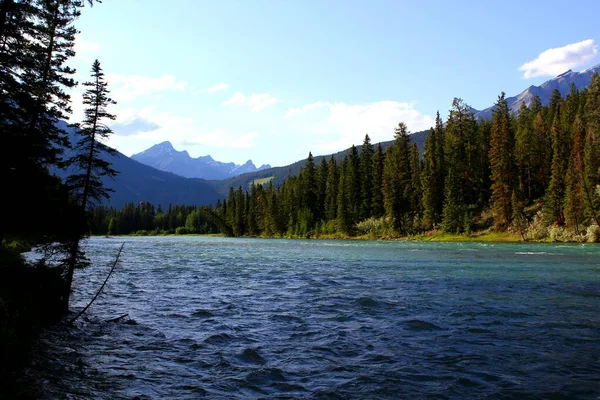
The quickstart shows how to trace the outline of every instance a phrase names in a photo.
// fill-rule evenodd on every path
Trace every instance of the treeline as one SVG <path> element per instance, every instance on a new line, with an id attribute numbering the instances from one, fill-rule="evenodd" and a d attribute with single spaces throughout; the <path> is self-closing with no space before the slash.
<path id="1" fill-rule="evenodd" d="M 134 234 L 145 235 L 168 234 L 213 234 L 220 233 L 227 229 L 209 206 L 190 206 L 170 205 L 165 212 L 160 204 L 156 207 L 148 202 L 141 201 L 137 205 L 130 202 L 119 210 L 112 207 L 100 206 L 96 207 L 91 213 L 90 233 L 94 235 L 123 235 Z"/>
<path id="2" fill-rule="evenodd" d="M 517 116 L 512 115 L 503 93 L 499 96 L 491 121 L 476 120 L 470 107 L 459 99 L 454 99 L 446 121 L 438 115 L 426 141 L 424 152 L 420 155 L 415 145 L 410 145 L 407 127 L 402 121 L 394 131 L 394 143 L 383 151 L 381 145 L 373 146 L 367 134 L 360 150 L 353 146 L 340 164 L 332 157 L 315 166 L 311 153 L 299 175 L 289 177 L 281 187 L 272 185 L 231 188 L 228 199 L 215 207 L 215 214 L 225 222 L 228 233 L 235 236 L 278 236 L 369 235 L 375 237 L 391 237 L 416 234 L 432 230 L 454 233 L 467 233 L 484 230 L 518 233 L 523 239 L 598 240 L 600 205 L 600 78 L 596 73 L 588 89 L 579 91 L 573 86 L 565 99 L 555 90 L 547 107 L 536 96 L 530 108 L 522 105 Z"/>

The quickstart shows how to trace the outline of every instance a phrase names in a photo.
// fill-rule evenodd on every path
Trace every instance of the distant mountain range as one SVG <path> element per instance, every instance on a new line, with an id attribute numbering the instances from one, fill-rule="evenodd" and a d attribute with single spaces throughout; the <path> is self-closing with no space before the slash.
<path id="1" fill-rule="evenodd" d="M 518 112 L 522 103 L 529 107 L 533 102 L 535 95 L 539 96 L 542 105 L 548 105 L 553 91 L 557 88 L 564 98 L 570 91 L 571 83 L 579 90 L 583 89 L 590 85 L 592 76 L 596 73 L 600 73 L 600 64 L 580 72 L 574 72 L 570 70 L 552 79 L 545 82 L 539 86 L 531 86 L 516 96 L 507 98 L 507 102 L 510 110 L 516 115 Z M 491 106 L 481 111 L 475 111 L 475 117 L 479 119 L 491 119 L 495 106 Z"/>
<path id="2" fill-rule="evenodd" d="M 218 199 L 224 198 L 216 190 L 215 185 L 211 184 L 205 180 L 185 178 L 172 173 L 159 170 L 143 164 L 128 157 L 121 153 L 111 156 L 106 153 L 105 158 L 119 174 L 114 178 L 102 178 L 105 186 L 114 190 L 109 200 L 103 203 L 119 208 L 127 203 L 132 202 L 137 204 L 141 201 L 149 202 L 155 205 L 162 205 L 165 209 L 169 204 L 188 205 L 214 205 Z M 58 124 L 73 137 L 74 133 L 63 121 Z M 56 170 L 55 173 L 64 178 L 73 171 Z"/>
<path id="3" fill-rule="evenodd" d="M 572 83 L 580 90 L 589 86 L 593 73 L 600 73 L 600 64 L 581 72 L 574 72 L 570 70 L 538 86 L 531 86 L 516 96 L 507 98 L 508 105 L 513 114 L 517 115 L 522 102 L 531 107 L 535 95 L 539 96 L 542 104 L 547 105 L 554 89 L 558 89 L 563 97 L 568 94 Z M 280 184 L 290 175 L 296 174 L 305 164 L 305 159 L 286 166 L 268 169 L 256 172 L 249 173 L 220 182 L 215 186 L 219 193 L 225 196 L 229 187 L 247 187 L 255 180 L 271 178 L 275 184 Z M 422 153 L 429 130 L 425 130 L 410 135 L 411 143 L 416 143 L 419 150 Z M 471 109 L 477 119 L 491 119 L 495 105 L 482 110 Z M 337 161 L 341 161 L 350 149 L 333 154 Z M 322 157 L 329 159 L 330 155 L 315 157 L 315 163 L 319 163 Z M 394 141 L 381 142 L 384 149 Z"/>
<path id="4" fill-rule="evenodd" d="M 134 154 L 131 158 L 137 161 L 160 170 L 174 173 L 183 177 L 192 178 L 199 178 L 211 180 L 221 180 L 247 173 L 258 171 L 271 168 L 271 165 L 263 165 L 257 168 L 250 159 L 242 165 L 238 165 L 231 162 L 227 163 L 215 161 L 210 155 L 192 158 L 187 151 L 176 151 L 169 140 L 155 145 L 140 153 Z"/>
<path id="5" fill-rule="evenodd" d="M 169 142 L 162 142 L 130 158 L 120 153 L 115 156 L 107 156 L 114 169 L 120 172 L 115 179 L 105 179 L 105 185 L 116 190 L 107 204 L 120 208 L 126 203 L 144 201 L 165 207 L 170 204 L 181 204 L 196 205 L 215 204 L 217 200 L 225 198 L 230 187 L 247 187 L 255 180 L 271 180 L 276 184 L 282 184 L 289 175 L 295 175 L 305 164 L 306 160 L 301 160 L 287 166 L 272 168 L 266 164 L 257 169 L 250 160 L 242 165 L 215 161 L 209 156 L 193 158 L 185 151 L 176 151 Z M 592 75 L 596 72 L 600 73 L 600 64 L 579 73 L 568 71 L 538 86 L 531 86 L 517 96 L 506 98 L 510 108 L 516 115 L 522 102 L 530 106 L 535 95 L 540 97 L 542 104 L 548 104 L 553 90 L 557 88 L 564 97 L 568 94 L 572 83 L 580 90 L 589 85 Z M 411 143 L 416 143 L 421 153 L 429 130 L 410 134 Z M 490 119 L 494 108 L 493 106 L 480 111 L 473 110 L 477 118 Z M 332 155 L 340 162 L 348 152 L 349 148 Z M 320 163 L 322 158 L 330 159 L 331 155 L 315 156 L 315 163 Z M 381 142 L 383 148 L 389 146 L 393 141 Z M 55 171 L 64 177 L 69 171 Z M 211 181 L 193 177 L 197 176 L 204 176 Z"/>

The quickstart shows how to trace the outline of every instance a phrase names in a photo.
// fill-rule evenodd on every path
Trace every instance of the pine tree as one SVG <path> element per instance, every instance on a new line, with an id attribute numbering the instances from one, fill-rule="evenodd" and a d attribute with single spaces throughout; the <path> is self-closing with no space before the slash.
<path id="1" fill-rule="evenodd" d="M 550 183 L 546 192 L 546 200 L 544 204 L 544 212 L 547 223 L 559 226 L 564 225 L 564 213 L 563 204 L 565 193 L 565 178 L 567 169 L 569 152 L 567 152 L 569 148 L 567 141 L 568 133 L 563 132 L 562 128 L 560 112 L 560 105 L 552 113 L 554 117 L 552 128 L 552 145 L 553 155 L 551 167 L 551 174 Z"/>
<path id="2" fill-rule="evenodd" d="M 517 128 L 515 134 L 515 158 L 518 174 L 518 179 L 517 186 L 521 195 L 527 199 L 527 204 L 533 200 L 533 187 L 534 165 L 532 160 L 534 156 L 532 143 L 533 137 L 531 123 L 532 121 L 529 110 L 525 103 L 521 103 L 517 120 Z"/>
<path id="3" fill-rule="evenodd" d="M 468 218 L 467 212 L 471 206 L 477 204 L 479 195 L 476 190 L 479 174 L 475 174 L 476 168 L 475 163 L 480 161 L 480 156 L 468 153 L 468 149 L 479 148 L 477 141 L 477 127 L 473 115 L 472 109 L 460 99 L 455 98 L 452 103 L 445 132 L 444 153 L 445 170 L 448 170 L 444 184 L 444 201 L 442 227 L 445 231 L 458 232 L 464 228 L 465 222 Z M 448 218 L 455 218 L 455 220 L 448 220 Z M 450 180 L 450 172 L 452 172 L 452 176 Z"/>
<path id="4" fill-rule="evenodd" d="M 383 172 L 383 189 L 384 205 L 386 217 L 392 224 L 395 230 L 401 233 L 405 233 L 411 228 L 410 211 L 410 198 L 411 186 L 409 141 L 407 127 L 403 122 L 400 122 L 394 132 L 395 139 L 394 144 L 386 149 L 386 153 Z"/>
<path id="5" fill-rule="evenodd" d="M 351 226 L 351 222 L 348 210 L 349 210 L 348 197 L 347 191 L 349 186 L 347 182 L 351 175 L 348 174 L 349 162 L 347 155 L 343 161 L 340 171 L 339 176 L 338 191 L 336 216 L 337 214 L 336 223 L 337 231 L 346 234 L 350 233 Z"/>
<path id="6" fill-rule="evenodd" d="M 325 157 L 322 156 L 318 174 L 318 185 L 317 202 L 316 213 L 315 217 L 319 222 L 325 218 L 325 202 L 326 196 L 327 182 L 329 171 L 329 166 Z"/>
<path id="7" fill-rule="evenodd" d="M 326 184 L 325 205 L 325 217 L 327 221 L 331 221 L 336 219 L 337 215 L 338 192 L 339 174 L 338 168 L 335 160 L 332 155 L 329 161 L 327 180 Z"/>
<path id="8" fill-rule="evenodd" d="M 503 92 L 496 103 L 496 108 L 493 115 L 492 124 L 492 132 L 489 157 L 491 168 L 492 190 L 492 208 L 494 215 L 494 223 L 497 230 L 502 231 L 507 229 L 511 221 L 512 215 L 511 204 L 512 194 L 514 190 L 514 136 L 513 127 L 507 103 Z"/>
<path id="9" fill-rule="evenodd" d="M 598 226 L 600 226 L 600 77 L 597 73 L 592 76 L 591 84 L 588 89 L 588 94 L 585 106 L 585 115 L 587 122 L 587 130 L 584 147 L 584 177 L 583 182 L 584 196 L 584 200 L 586 207 L 586 215 Z"/>
<path id="10" fill-rule="evenodd" d="M 372 159 L 372 186 L 371 209 L 371 215 L 374 217 L 380 217 L 384 214 L 383 197 L 382 189 L 383 183 L 383 176 L 384 154 L 380 143 L 378 143 L 377 147 Z"/>
<path id="11" fill-rule="evenodd" d="M 412 219 L 418 226 L 422 215 L 422 203 L 421 205 L 422 197 L 421 174 L 421 164 L 418 149 L 415 143 L 410 148 L 410 164 L 411 182 L 409 196 L 412 214 Z"/>
<path id="12" fill-rule="evenodd" d="M 83 103 L 86 107 L 84 119 L 81 124 L 76 125 L 79 138 L 73 149 L 74 154 L 68 159 L 68 164 L 76 168 L 77 172 L 67 178 L 66 183 L 81 209 L 81 215 L 85 215 L 86 212 L 94 202 L 110 197 L 111 189 L 105 187 L 102 181 L 102 177 L 114 177 L 118 173 L 111 167 L 111 163 L 102 158 L 104 154 L 116 154 L 115 150 L 108 147 L 101 142 L 109 137 L 112 131 L 104 122 L 116 119 L 108 110 L 110 106 L 116 104 L 109 96 L 109 91 L 99 61 L 95 60 L 92 66 L 91 73 L 92 80 L 83 84 L 87 88 L 83 96 Z M 67 310 L 74 269 L 88 265 L 87 261 L 82 252 L 79 245 L 80 236 L 76 235 L 67 245 L 69 255 L 67 263 L 66 284 L 66 292 L 64 296 L 64 308 Z"/>
<path id="13" fill-rule="evenodd" d="M 566 176 L 565 187 L 564 214 L 567 227 L 579 234 L 581 225 L 584 218 L 584 202 L 583 177 L 584 167 L 584 151 L 583 147 L 584 125 L 581 118 L 578 115 L 573 125 L 574 135 L 574 141 L 571 152 Z"/>
<path id="14" fill-rule="evenodd" d="M 344 179 L 345 185 L 344 191 L 346 196 L 347 212 L 348 219 L 350 226 L 354 225 L 358 221 L 361 192 L 361 188 L 358 151 L 354 145 L 352 145 L 348 154 L 347 159 L 348 159 L 345 171 L 346 175 Z"/>
<path id="15" fill-rule="evenodd" d="M 68 159 L 68 164 L 77 167 L 80 172 L 69 176 L 66 181 L 68 186 L 73 192 L 82 208 L 87 209 L 91 201 L 99 201 L 110 196 L 111 189 L 105 187 L 102 181 L 103 177 L 116 177 L 116 172 L 103 157 L 104 154 L 114 155 L 117 151 L 101 143 L 112 134 L 112 130 L 105 124 L 106 120 L 110 121 L 116 118 L 107 109 L 116 103 L 109 97 L 109 93 L 99 61 L 95 60 L 92 67 L 92 80 L 83 84 L 87 89 L 83 96 L 83 103 L 86 107 L 84 121 L 76 126 L 77 132 L 80 137 L 74 147 L 74 155 Z"/>
<path id="16" fill-rule="evenodd" d="M 367 133 L 364 139 L 361 150 L 359 167 L 360 171 L 360 196 L 359 215 L 358 220 L 365 220 L 371 216 L 372 187 L 373 183 L 372 178 L 372 162 L 374 151 L 373 146 Z"/>
<path id="17" fill-rule="evenodd" d="M 436 179 L 437 161 L 436 159 L 437 151 L 436 147 L 438 143 L 436 130 L 431 128 L 425 142 L 423 157 L 423 168 L 421 178 L 422 206 L 423 208 L 423 227 L 427 230 L 432 229 L 439 218 L 437 207 L 437 201 L 441 194 L 438 190 Z"/>

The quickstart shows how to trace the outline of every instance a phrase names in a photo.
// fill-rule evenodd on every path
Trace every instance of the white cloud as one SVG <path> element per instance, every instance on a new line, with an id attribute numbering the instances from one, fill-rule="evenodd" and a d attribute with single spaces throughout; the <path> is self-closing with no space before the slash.
<path id="1" fill-rule="evenodd" d="M 533 60 L 525 63 L 517 69 L 524 72 L 524 78 L 530 78 L 544 76 L 556 76 L 568 70 L 589 62 L 593 60 L 597 54 L 597 46 L 592 38 L 583 41 L 571 44 L 558 48 L 553 48 L 546 50 Z"/>
<path id="2" fill-rule="evenodd" d="M 241 91 L 237 91 L 234 95 L 224 102 L 223 101 L 223 105 L 236 106 L 245 106 L 249 107 L 251 111 L 258 112 L 271 105 L 275 104 L 278 100 L 275 96 L 266 93 L 260 94 L 253 94 L 249 96 L 244 95 Z"/>
<path id="3" fill-rule="evenodd" d="M 125 75 L 114 74 L 105 76 L 111 91 L 111 97 L 118 102 L 124 102 L 131 101 L 135 98 L 164 91 L 184 91 L 188 86 L 187 82 L 177 80 L 173 75 L 164 75 L 158 78 L 154 78 L 137 75 Z"/>
<path id="4" fill-rule="evenodd" d="M 319 136 L 314 147 L 323 150 L 339 151 L 352 145 L 361 144 L 364 137 L 368 133 L 373 143 L 392 140 L 394 129 L 400 121 L 405 122 L 412 133 L 430 128 L 434 123 L 434 118 L 420 113 L 414 109 L 413 104 L 394 101 L 380 101 L 363 105 L 351 105 L 341 102 L 336 103 L 322 102 L 311 103 L 298 108 L 289 109 L 286 115 L 288 120 L 306 133 L 312 133 Z M 327 114 L 314 116 L 312 112 L 317 109 L 324 109 Z"/>
<path id="5" fill-rule="evenodd" d="M 257 132 L 252 131 L 240 136 L 235 135 L 223 130 L 218 130 L 216 131 L 203 133 L 194 136 L 190 139 L 181 140 L 181 145 L 201 145 L 213 147 L 245 148 L 256 146 L 256 140 L 259 135 Z"/>
<path id="6" fill-rule="evenodd" d="M 100 45 L 96 43 L 86 41 L 77 36 L 75 39 L 75 43 L 74 50 L 76 54 L 74 58 L 77 60 L 84 62 L 89 62 L 91 68 L 91 63 L 94 59 L 98 58 L 98 53 L 100 49 Z"/>
<path id="7" fill-rule="evenodd" d="M 211 86 L 209 88 L 197 90 L 192 93 L 196 95 L 204 93 L 214 93 L 220 91 L 227 90 L 230 86 L 229 84 L 222 82 L 218 83 Z"/>

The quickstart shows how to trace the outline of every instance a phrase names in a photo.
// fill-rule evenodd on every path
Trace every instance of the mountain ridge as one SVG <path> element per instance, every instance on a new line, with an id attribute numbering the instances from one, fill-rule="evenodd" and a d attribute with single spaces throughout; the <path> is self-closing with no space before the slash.
<path id="1" fill-rule="evenodd" d="M 548 105 L 554 89 L 558 89 L 563 98 L 570 92 L 571 84 L 575 85 L 576 89 L 580 90 L 589 86 L 592 77 L 594 73 L 600 73 L 600 63 L 580 72 L 574 72 L 570 69 L 543 83 L 538 86 L 532 85 L 517 95 L 506 98 L 510 111 L 517 115 L 520 107 L 523 102 L 529 108 L 533 102 L 535 96 L 539 96 L 542 105 Z M 474 113 L 477 119 L 484 119 L 488 120 L 492 118 L 493 111 L 495 110 L 495 104 L 485 109 Z"/>
<path id="2" fill-rule="evenodd" d="M 251 159 L 240 165 L 231 162 L 226 163 L 214 160 L 213 156 L 207 155 L 194 158 L 190 156 L 186 150 L 176 150 L 170 141 L 163 141 L 141 152 L 131 156 L 132 159 L 157 169 L 168 172 L 174 173 L 180 176 L 188 178 L 196 178 L 213 180 L 226 179 L 246 173 L 259 171 L 265 169 L 272 168 L 268 163 L 257 168 Z"/>

